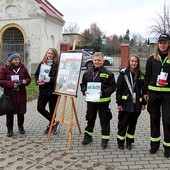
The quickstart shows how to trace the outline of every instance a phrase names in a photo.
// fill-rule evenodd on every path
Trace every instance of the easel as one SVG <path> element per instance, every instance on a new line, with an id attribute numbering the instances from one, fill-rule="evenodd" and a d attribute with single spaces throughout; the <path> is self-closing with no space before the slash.
<path id="1" fill-rule="evenodd" d="M 81 130 L 80 125 L 79 123 L 77 114 L 74 102 L 74 100 L 73 96 L 66 96 L 65 94 L 63 103 L 62 108 L 62 110 L 60 118 L 55 117 L 57 116 L 57 110 L 61 99 L 61 95 L 59 95 L 58 98 L 54 111 L 52 119 L 50 126 L 50 128 L 47 136 L 49 141 L 50 137 L 50 136 L 54 122 L 58 122 L 69 125 L 69 136 L 68 145 L 69 149 L 72 149 L 72 134 L 73 118 L 73 113 L 74 113 L 79 132 L 81 135 Z M 65 110 L 66 106 L 67 98 L 70 97 L 69 106 L 70 104 L 69 120 L 65 120 L 64 117 Z"/>

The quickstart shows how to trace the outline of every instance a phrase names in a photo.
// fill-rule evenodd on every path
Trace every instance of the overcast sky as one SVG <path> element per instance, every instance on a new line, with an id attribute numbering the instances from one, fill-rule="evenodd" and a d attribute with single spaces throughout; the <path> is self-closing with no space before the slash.
<path id="1" fill-rule="evenodd" d="M 76 23 L 80 29 L 80 33 L 84 31 L 85 29 L 89 29 L 91 24 L 95 23 L 99 26 L 100 30 L 106 34 L 107 36 L 115 34 L 118 35 L 124 35 L 129 28 L 130 33 L 138 33 L 145 37 L 149 36 L 148 33 L 149 29 L 148 28 L 153 22 L 152 18 L 157 18 L 156 12 L 162 13 L 165 0 L 48 0 L 52 5 L 64 15 L 64 20 L 66 21 L 66 25 L 71 22 L 72 23 Z M 166 0 L 166 5 L 170 8 L 170 1 Z"/>

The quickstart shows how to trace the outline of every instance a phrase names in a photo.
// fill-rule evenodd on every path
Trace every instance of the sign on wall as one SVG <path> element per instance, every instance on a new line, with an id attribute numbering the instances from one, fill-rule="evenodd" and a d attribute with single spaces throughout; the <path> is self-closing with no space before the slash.
<path id="1" fill-rule="evenodd" d="M 79 80 L 81 68 L 82 57 L 82 53 L 70 52 L 62 52 L 60 58 L 59 69 L 56 82 L 55 92 L 58 93 L 70 95 L 77 96 L 77 92 L 79 83 Z"/>

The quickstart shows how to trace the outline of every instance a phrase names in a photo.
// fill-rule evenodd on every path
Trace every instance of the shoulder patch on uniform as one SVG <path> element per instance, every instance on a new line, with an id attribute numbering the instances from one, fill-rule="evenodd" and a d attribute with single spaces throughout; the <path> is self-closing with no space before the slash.
<path id="1" fill-rule="evenodd" d="M 167 60 L 166 63 L 170 64 L 170 60 Z"/>
<path id="2" fill-rule="evenodd" d="M 100 77 L 107 78 L 110 76 L 106 73 L 100 73 Z"/>

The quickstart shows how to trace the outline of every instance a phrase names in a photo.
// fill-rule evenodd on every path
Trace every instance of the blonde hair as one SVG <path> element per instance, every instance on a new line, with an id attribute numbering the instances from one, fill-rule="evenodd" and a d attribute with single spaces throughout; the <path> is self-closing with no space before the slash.
<path id="1" fill-rule="evenodd" d="M 96 55 L 97 57 L 100 56 L 103 58 L 104 58 L 104 54 L 101 52 L 95 52 L 93 55 L 93 59 Z"/>
<path id="2" fill-rule="evenodd" d="M 54 48 L 49 48 L 46 52 L 41 62 L 42 63 L 46 63 L 47 65 L 47 54 L 50 49 L 54 54 L 53 61 L 56 65 L 57 64 L 59 63 L 59 55 L 56 49 Z"/>
<path id="3" fill-rule="evenodd" d="M 158 41 L 155 52 L 153 53 L 154 57 L 154 59 L 158 60 L 159 58 L 158 59 L 159 49 L 159 41 Z M 170 41 L 168 41 L 168 51 L 167 49 L 168 55 L 168 60 L 170 60 Z"/>

